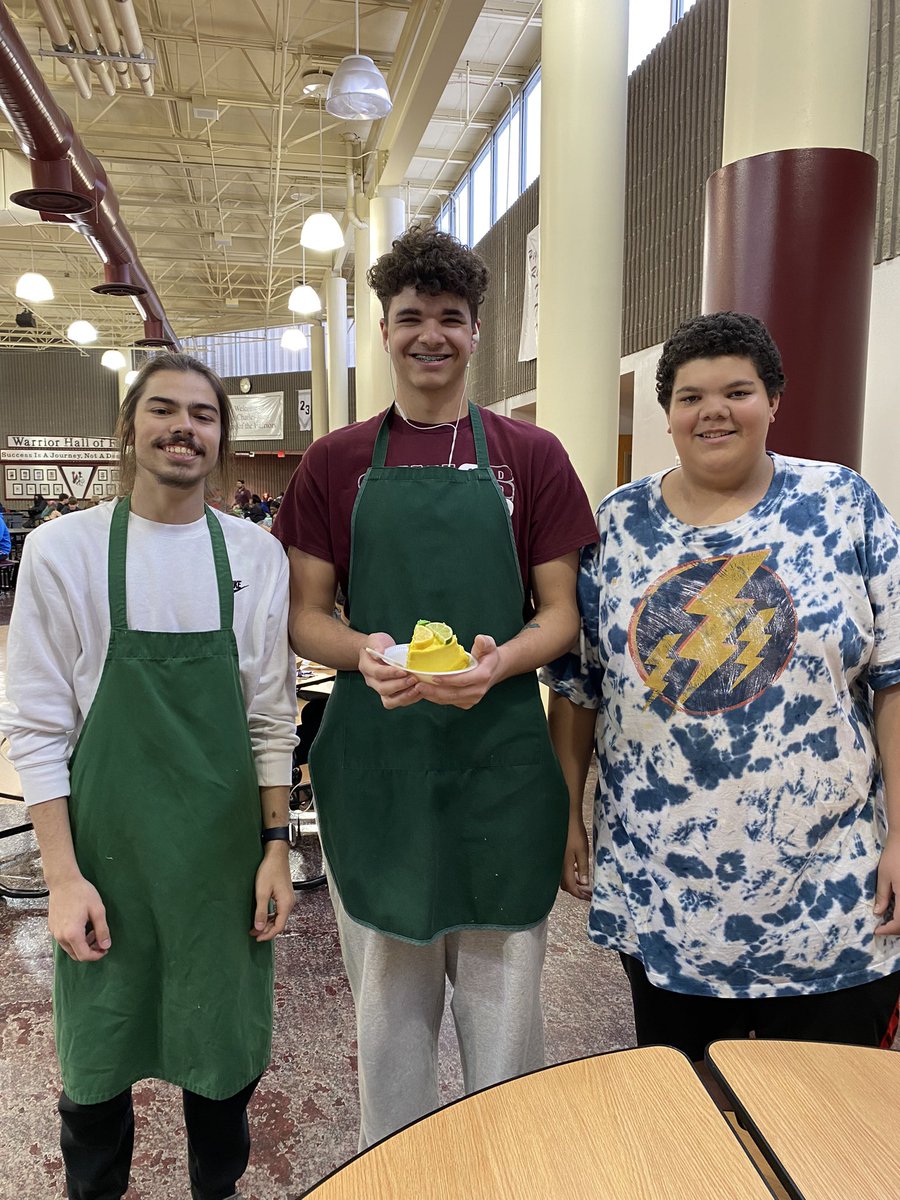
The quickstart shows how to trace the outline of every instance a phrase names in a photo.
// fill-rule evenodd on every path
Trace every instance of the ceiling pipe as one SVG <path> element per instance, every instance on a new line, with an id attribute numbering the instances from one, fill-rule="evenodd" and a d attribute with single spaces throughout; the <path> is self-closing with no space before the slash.
<path id="1" fill-rule="evenodd" d="M 92 0 L 92 7 L 95 19 L 99 28 L 105 50 L 108 54 L 117 55 L 122 54 L 122 45 L 119 33 L 108 0 Z M 111 65 L 117 75 L 119 86 L 123 89 L 131 89 L 131 79 L 127 63 L 115 61 Z"/>
<path id="2" fill-rule="evenodd" d="M 347 194 L 344 214 L 348 224 L 360 229 L 367 229 L 367 223 L 359 218 L 356 211 L 355 186 L 354 147 L 360 145 L 360 139 L 355 135 L 351 135 L 346 142 L 346 162 L 345 166 L 346 188 Z"/>
<path id="3" fill-rule="evenodd" d="M 0 108 L 13 128 L 22 151 L 31 161 L 33 189 L 13 195 L 13 201 L 39 210 L 43 220 L 70 223 L 93 243 L 100 244 L 113 270 L 126 264 L 130 282 L 146 291 L 141 303 L 147 314 L 144 337 L 178 348 L 179 342 L 166 317 L 163 305 L 141 264 L 134 242 L 120 217 L 116 194 L 100 161 L 86 150 L 64 111 L 57 105 L 22 41 L 5 4 L 0 0 Z"/>
<path id="4" fill-rule="evenodd" d="M 135 12 L 132 0 L 112 0 L 119 20 L 128 54 L 133 58 L 143 58 L 145 53 L 143 38 Z M 132 63 L 132 69 L 145 95 L 151 98 L 155 92 L 150 65 Z"/>
<path id="5" fill-rule="evenodd" d="M 59 53 L 69 52 L 76 53 L 76 47 L 58 10 L 55 0 L 36 0 L 38 8 L 51 40 L 54 50 Z M 76 59 L 62 58 L 82 99 L 90 100 L 92 95 L 90 79 L 81 61 Z"/>
<path id="6" fill-rule="evenodd" d="M 84 54 L 90 56 L 98 56 L 101 52 L 95 28 L 83 0 L 63 0 L 68 11 Z M 114 96 L 116 92 L 115 84 L 111 76 L 108 63 L 99 59 L 95 61 L 89 58 L 88 66 L 97 76 L 107 96 Z"/>

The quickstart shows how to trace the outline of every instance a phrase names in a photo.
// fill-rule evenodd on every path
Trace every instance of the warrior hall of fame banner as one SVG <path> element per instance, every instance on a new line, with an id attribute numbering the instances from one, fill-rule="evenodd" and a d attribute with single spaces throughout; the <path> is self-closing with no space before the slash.
<path id="1" fill-rule="evenodd" d="M 273 392 L 245 395 L 235 395 L 229 396 L 233 412 L 233 422 L 231 437 L 232 442 L 267 440 L 283 440 L 284 392 Z"/>
<path id="2" fill-rule="evenodd" d="M 30 501 L 36 494 L 52 500 L 62 493 L 73 496 L 78 500 L 90 499 L 103 500 L 115 495 L 118 481 L 118 450 L 115 438 L 103 436 L 65 436 L 9 435 L 6 439 L 6 448 L 0 449 L 0 459 L 2 463 L 4 501 L 12 502 Z"/>

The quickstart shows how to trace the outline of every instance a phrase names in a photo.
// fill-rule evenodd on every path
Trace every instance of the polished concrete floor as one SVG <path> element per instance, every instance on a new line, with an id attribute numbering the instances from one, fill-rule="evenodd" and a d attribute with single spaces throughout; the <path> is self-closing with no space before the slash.
<path id="1" fill-rule="evenodd" d="M 273 1061 L 252 1102 L 250 1113 L 254 1142 L 250 1166 L 240 1186 L 248 1200 L 292 1200 L 355 1152 L 358 1126 L 354 1016 L 327 890 L 303 894 L 277 947 L 276 1022 Z M 51 951 L 44 900 L 0 900 L 0 1200 L 41 1200 L 64 1195 L 55 1106 L 59 1085 L 50 1018 Z M 634 1044 L 626 980 L 615 955 L 593 949 L 584 935 L 585 906 L 562 895 L 551 916 L 544 991 L 548 1061 L 556 1062 Z M 171 1086 L 151 1081 L 135 1086 L 137 1134 L 130 1200 L 183 1200 L 188 1195 L 179 1092 Z M 446 1100 L 461 1094 L 460 1074 L 451 1022 L 446 1018 L 441 1041 L 441 1086 Z M 6 628 L 0 629 L 0 689 L 5 683 Z M 0 791 L 13 791 L 15 780 L 0 761 Z M 9 824 L 16 806 L 0 804 L 0 812 Z M 0 596 L 0 622 L 5 618 Z"/>

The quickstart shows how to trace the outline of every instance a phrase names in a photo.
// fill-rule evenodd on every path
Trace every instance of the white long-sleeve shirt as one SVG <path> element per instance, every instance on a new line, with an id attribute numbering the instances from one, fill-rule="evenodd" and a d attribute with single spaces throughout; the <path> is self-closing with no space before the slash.
<path id="1" fill-rule="evenodd" d="M 96 693 L 106 657 L 110 630 L 107 564 L 108 538 L 113 505 L 108 503 L 38 528 L 26 539 L 9 631 L 7 700 L 0 708 L 0 728 L 9 738 L 13 763 L 19 774 L 26 802 L 31 804 L 69 795 L 69 759 Z M 280 543 L 250 522 L 216 512 L 225 536 L 234 587 L 233 627 L 238 649 L 241 683 L 259 786 L 285 785 L 290 783 L 296 720 L 295 663 L 287 641 L 288 563 Z M 194 632 L 219 628 L 218 596 L 210 537 L 205 518 L 187 525 L 165 525 L 133 515 L 129 516 L 126 575 L 128 628 L 164 632 Z"/>

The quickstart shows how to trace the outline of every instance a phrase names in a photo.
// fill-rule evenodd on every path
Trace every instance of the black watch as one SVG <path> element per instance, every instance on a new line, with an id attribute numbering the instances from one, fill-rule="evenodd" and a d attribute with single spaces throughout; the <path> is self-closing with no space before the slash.
<path id="1" fill-rule="evenodd" d="M 272 827 L 263 829 L 260 836 L 263 843 L 279 840 L 289 841 L 289 826 L 281 826 L 277 827 Z"/>

